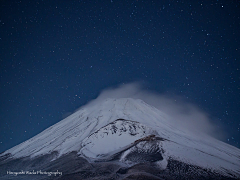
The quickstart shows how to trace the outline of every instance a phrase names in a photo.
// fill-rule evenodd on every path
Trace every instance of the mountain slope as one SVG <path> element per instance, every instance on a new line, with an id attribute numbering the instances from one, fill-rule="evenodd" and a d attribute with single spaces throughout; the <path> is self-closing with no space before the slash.
<path id="1" fill-rule="evenodd" d="M 7 178 L 6 171 L 8 167 L 23 167 L 26 169 L 40 168 L 50 170 L 63 167 L 53 165 L 52 162 L 59 162 L 61 158 L 65 162 L 75 158 L 77 163 L 79 158 L 88 166 L 102 168 L 108 167 L 112 163 L 114 174 L 108 172 L 108 177 L 124 179 L 131 176 L 135 177 L 137 172 L 141 171 L 143 177 L 171 179 L 175 175 L 180 178 L 193 177 L 220 178 L 231 178 L 235 179 L 240 178 L 240 150 L 206 135 L 198 135 L 195 133 L 184 131 L 171 122 L 166 114 L 138 99 L 122 98 L 124 99 L 109 99 L 88 105 L 79 110 L 65 119 L 54 125 L 32 138 L 6 151 L 0 155 L 1 162 L 0 165 L 0 177 Z M 78 165 L 73 165 L 75 170 L 71 172 L 64 169 L 62 178 L 75 177 L 88 178 L 78 174 L 84 170 Z M 31 162 L 37 159 L 45 159 L 43 164 L 36 163 L 34 167 Z M 95 172 L 88 177 L 92 177 L 101 178 Z M 149 172 L 145 171 L 149 165 L 153 168 Z M 91 167 L 87 172 L 94 171 Z"/>

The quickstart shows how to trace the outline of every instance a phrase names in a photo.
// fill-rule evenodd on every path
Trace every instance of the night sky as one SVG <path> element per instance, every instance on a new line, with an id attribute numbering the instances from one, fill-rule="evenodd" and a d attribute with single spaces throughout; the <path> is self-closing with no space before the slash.
<path id="1" fill-rule="evenodd" d="M 0 153 L 28 139 L 61 120 L 78 108 L 96 97 L 105 88 L 125 83 L 140 81 L 145 83 L 147 89 L 160 93 L 170 93 L 181 97 L 186 101 L 193 103 L 202 110 L 210 114 L 216 124 L 221 125 L 228 136 L 223 141 L 240 148 L 240 2 L 236 0 L 214 0 L 196 1 L 171 0 L 167 1 L 153 0 L 78 0 L 31 0 L 27 1 L 1 0 L 0 21 Z"/>

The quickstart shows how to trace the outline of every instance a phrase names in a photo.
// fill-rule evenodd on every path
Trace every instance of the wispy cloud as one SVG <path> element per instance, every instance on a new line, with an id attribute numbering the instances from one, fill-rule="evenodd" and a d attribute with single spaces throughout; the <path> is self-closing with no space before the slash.
<path id="1" fill-rule="evenodd" d="M 188 102 L 183 98 L 179 96 L 171 95 L 164 93 L 159 93 L 151 91 L 145 89 L 142 83 L 138 82 L 132 82 L 134 83 L 123 84 L 116 87 L 111 87 L 103 90 L 97 98 L 89 103 L 88 105 L 101 101 L 107 98 L 128 98 L 141 99 L 150 105 L 151 105 L 168 115 L 169 119 L 174 125 L 183 130 L 195 133 L 201 135 L 199 134 L 205 133 L 221 140 L 226 134 L 219 128 L 219 124 L 214 123 L 210 117 L 210 115 L 199 108 L 195 104 Z"/>

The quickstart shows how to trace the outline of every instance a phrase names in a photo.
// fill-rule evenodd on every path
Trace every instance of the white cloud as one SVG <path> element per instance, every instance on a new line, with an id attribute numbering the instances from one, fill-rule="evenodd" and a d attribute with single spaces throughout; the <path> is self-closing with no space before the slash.
<path id="1" fill-rule="evenodd" d="M 216 138 L 221 139 L 226 135 L 217 125 L 213 123 L 210 117 L 207 113 L 200 109 L 194 104 L 188 102 L 181 97 L 177 96 L 170 95 L 166 93 L 159 94 L 159 93 L 151 91 L 144 89 L 142 83 L 136 82 L 125 84 L 116 87 L 108 88 L 102 91 L 98 97 L 87 105 L 92 105 L 92 103 L 98 102 L 107 98 L 128 98 L 141 99 L 147 103 L 157 108 L 161 111 L 167 114 L 170 118 L 169 120 L 174 124 L 180 128 L 185 131 L 190 131 L 196 133 L 206 133 Z"/>

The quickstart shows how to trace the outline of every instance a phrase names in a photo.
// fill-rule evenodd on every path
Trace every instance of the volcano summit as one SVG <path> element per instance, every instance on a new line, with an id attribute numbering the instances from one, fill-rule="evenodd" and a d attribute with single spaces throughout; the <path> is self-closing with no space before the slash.
<path id="1" fill-rule="evenodd" d="M 108 99 L 87 105 L 77 111 L 63 120 L 30 139 L 0 154 L 0 179 L 111 179 L 214 179 L 240 179 L 240 150 L 216 139 L 200 132 L 185 131 L 169 120 L 169 116 L 152 106 L 139 99 L 122 98 L 120 99 Z M 61 175 L 47 174 L 26 174 L 27 171 L 32 172 L 61 172 Z M 10 173 L 8 172 L 22 172 L 22 174 Z"/>

